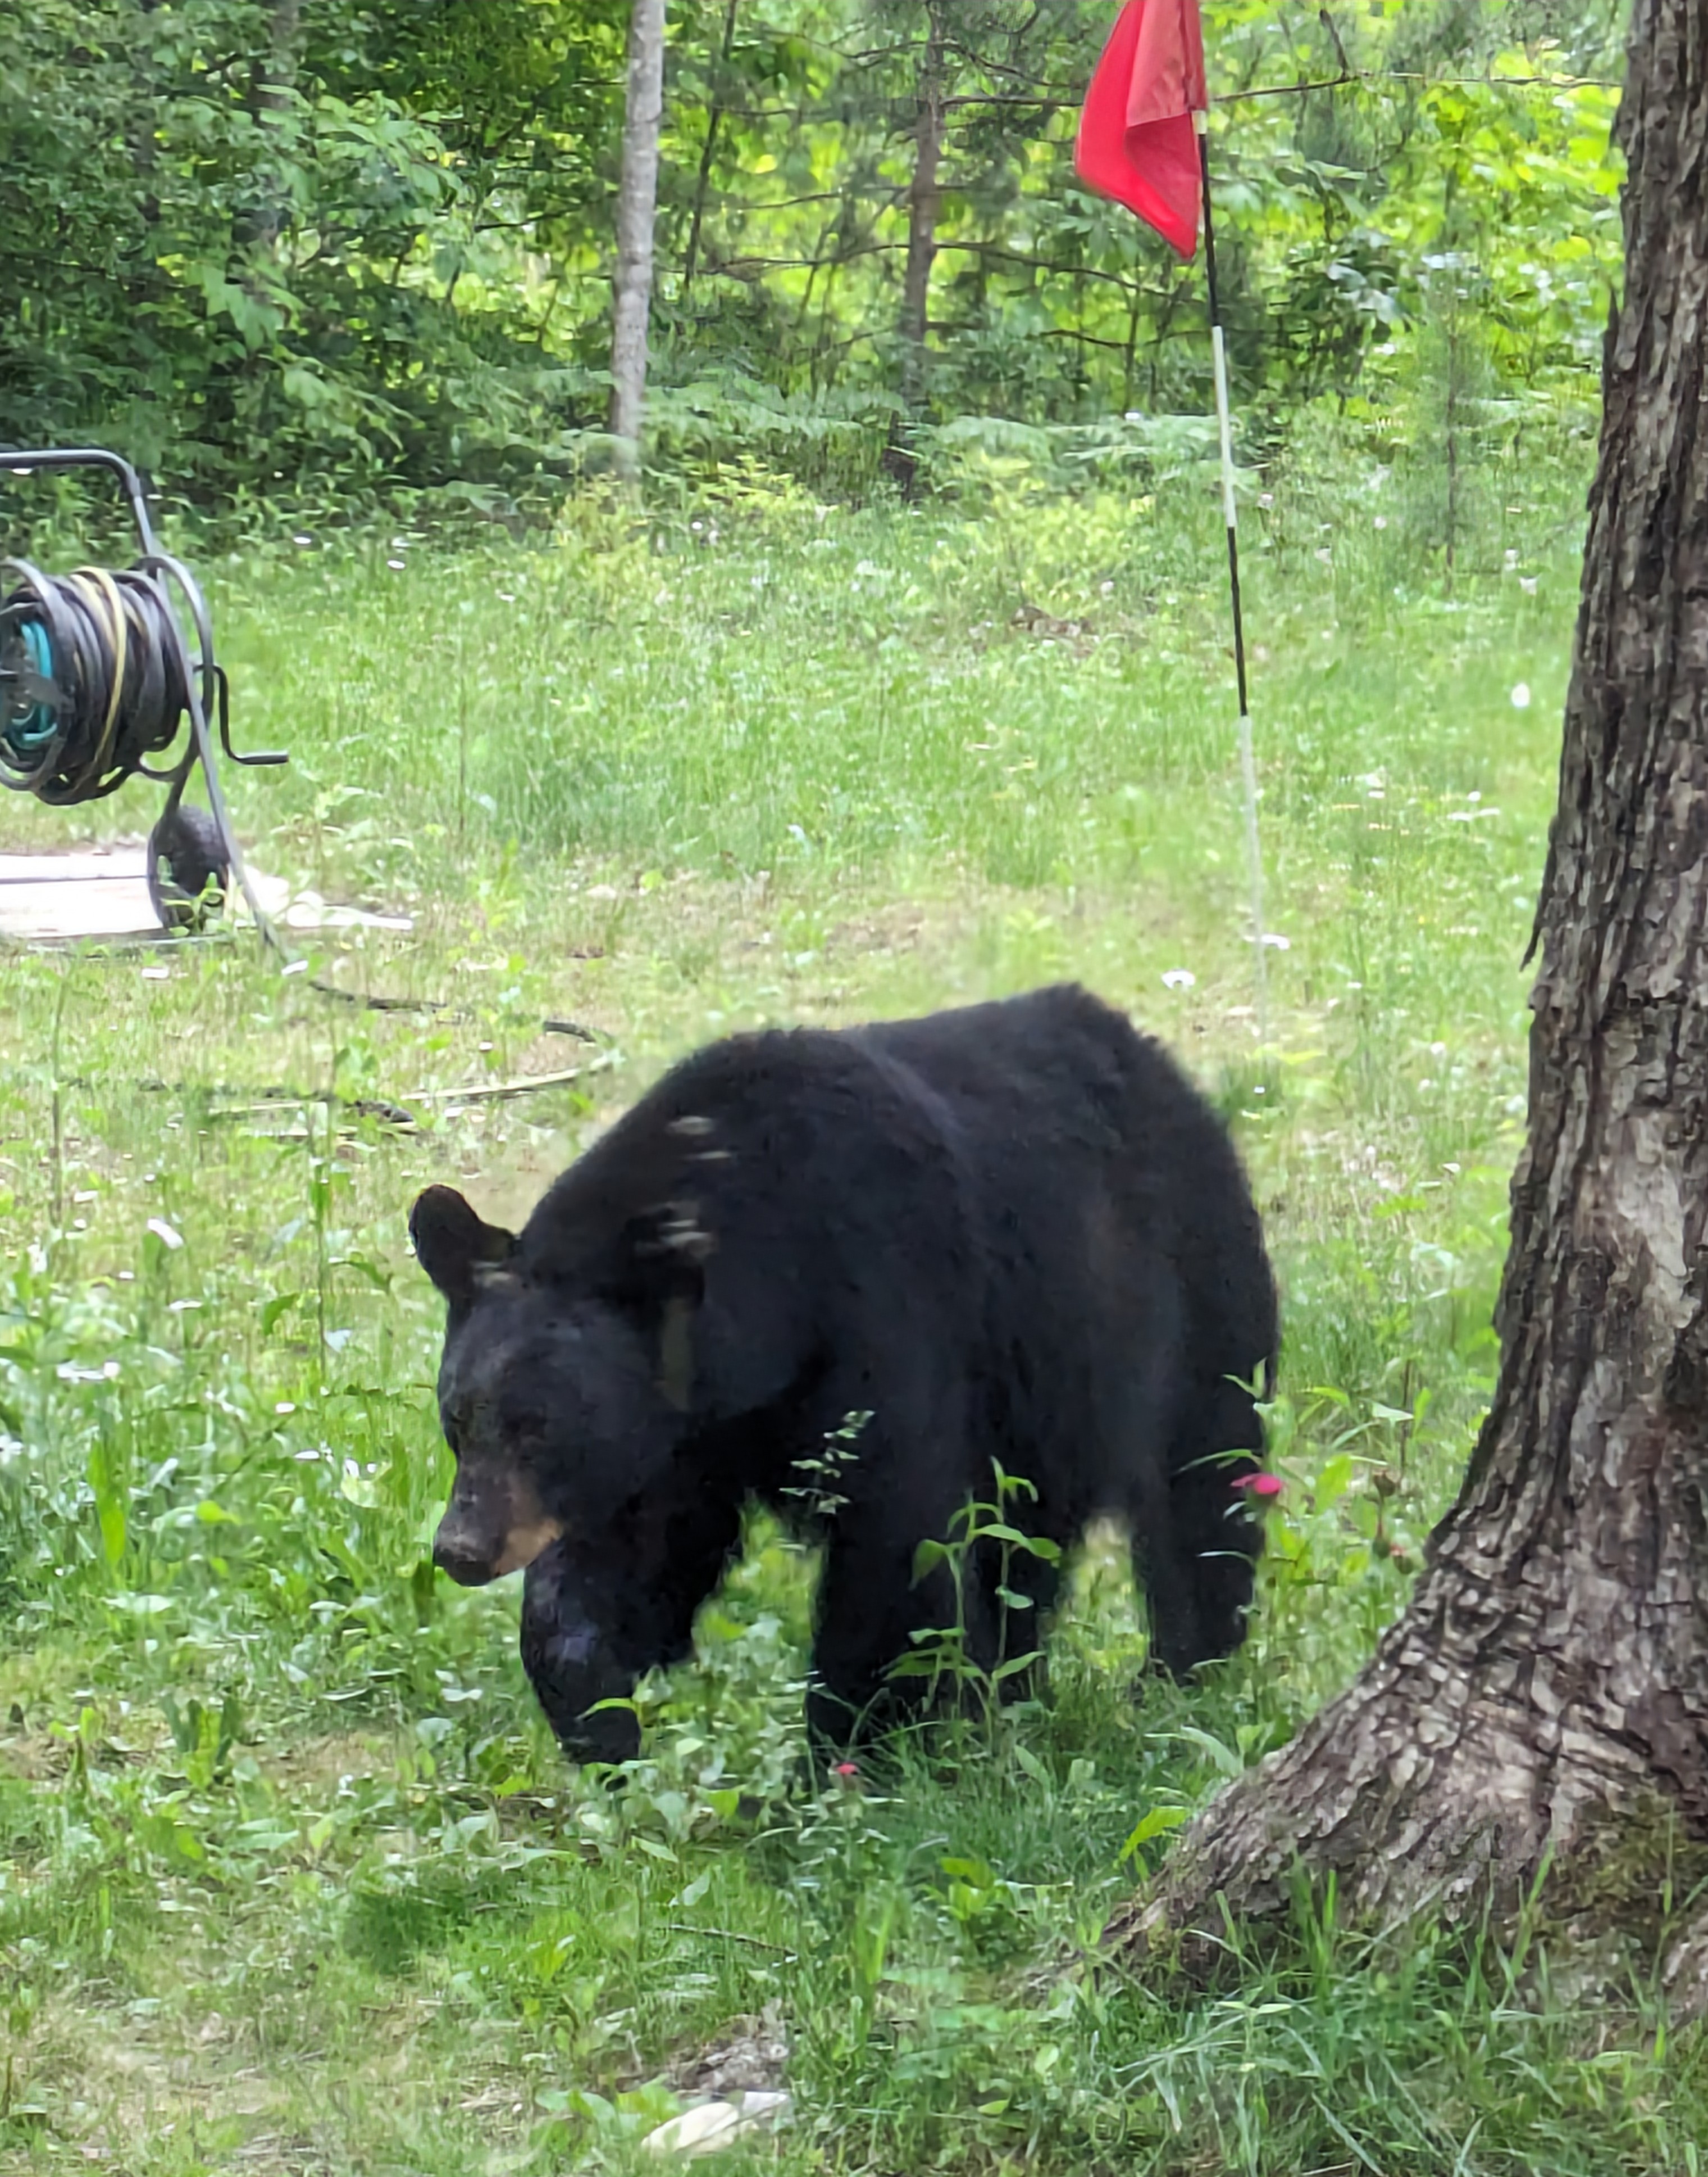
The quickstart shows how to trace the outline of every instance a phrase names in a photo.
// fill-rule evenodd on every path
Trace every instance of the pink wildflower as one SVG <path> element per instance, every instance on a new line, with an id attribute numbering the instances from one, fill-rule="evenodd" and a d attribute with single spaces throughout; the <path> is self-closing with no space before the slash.
<path id="1" fill-rule="evenodd" d="M 1273 1473 L 1258 1472 L 1238 1478 L 1233 1485 L 1237 1488 L 1247 1491 L 1254 1496 L 1267 1498 L 1274 1498 L 1283 1492 L 1284 1484 L 1281 1478 Z"/>

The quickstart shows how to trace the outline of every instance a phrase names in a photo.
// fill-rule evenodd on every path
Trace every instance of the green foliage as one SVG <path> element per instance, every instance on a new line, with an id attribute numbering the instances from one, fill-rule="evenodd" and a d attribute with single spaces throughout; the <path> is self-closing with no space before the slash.
<path id="1" fill-rule="evenodd" d="M 953 1597 L 953 1614 L 945 1626 L 914 1632 L 914 1652 L 898 1659 L 889 1672 L 892 1680 L 922 1680 L 924 1700 L 928 1706 L 944 1698 L 963 1709 L 970 1704 L 987 1730 L 995 1727 L 1003 1699 L 1034 1672 L 1043 1657 L 1033 1597 L 1015 1585 L 1015 1565 L 1027 1559 L 1054 1565 L 1061 1555 L 1056 1543 L 1024 1530 L 1025 1506 L 1036 1501 L 1037 1488 L 1028 1478 L 1009 1476 L 993 1460 L 994 1492 L 989 1501 L 970 1500 L 953 1515 L 947 1538 L 925 1537 L 918 1544 L 913 1564 L 915 1585 L 939 1569 L 946 1573 Z M 969 1636 L 968 1580 L 969 1571 L 995 1558 L 994 1594 L 998 1606 L 996 1638 L 992 1659 L 981 1661 Z M 1023 1629 L 1018 1643 L 1010 1639 L 1014 1626 Z"/>
<path id="2" fill-rule="evenodd" d="M 0 126 L 5 280 L 16 301 L 0 352 L 0 429 L 15 443 L 104 439 L 184 486 L 213 494 L 314 494 L 329 471 L 346 483 L 453 474 L 475 478 L 518 441 L 540 442 L 564 412 L 566 359 L 543 354 L 521 292 L 521 264 L 484 240 L 502 182 L 477 156 L 482 141 L 516 124 L 518 100 L 552 93 L 565 130 L 585 114 L 584 77 L 608 63 L 614 35 L 585 8 L 483 7 L 479 41 L 490 67 L 467 69 L 467 31 L 443 39 L 448 10 L 395 11 L 392 22 L 305 8 L 295 34 L 292 11 L 238 0 L 194 0 L 170 9 L 112 0 L 73 9 L 48 3 L 0 16 L 0 60 L 10 91 Z M 543 18 L 562 50 L 546 85 L 535 85 Z M 450 71 L 459 81 L 457 124 L 442 118 Z M 496 271 L 506 299 L 496 310 L 486 287 Z"/>
<path id="3" fill-rule="evenodd" d="M 12 302 L 0 337 L 0 439 L 112 442 L 204 504 L 283 499 L 313 509 L 428 489 L 507 516 L 541 507 L 603 459 L 612 193 L 623 86 L 621 0 L 483 0 L 482 7 L 137 0 L 21 0 L 0 14 L 0 281 Z M 651 456 L 660 470 L 706 484 L 756 462 L 841 496 L 873 491 L 903 429 L 928 470 L 962 418 L 1102 432 L 1123 412 L 1202 414 L 1210 406 L 1200 279 L 1135 219 L 1078 191 L 1070 162 L 1076 112 L 1111 11 L 1103 0 L 958 4 L 941 56 L 943 141 L 927 343 L 914 355 L 899 323 L 930 11 L 909 0 L 690 0 L 673 9 L 658 231 Z M 1337 14 L 1255 0 L 1210 0 L 1206 10 L 1220 233 L 1239 402 L 1254 452 L 1291 445 L 1302 405 L 1323 399 L 1368 423 L 1373 442 L 1446 452 L 1462 474 L 1485 439 L 1507 445 L 1589 394 L 1618 248 L 1611 150 L 1618 9 L 1514 0 L 1475 8 L 1403 0 Z M 1465 510 L 1438 512 L 1444 551 Z"/>

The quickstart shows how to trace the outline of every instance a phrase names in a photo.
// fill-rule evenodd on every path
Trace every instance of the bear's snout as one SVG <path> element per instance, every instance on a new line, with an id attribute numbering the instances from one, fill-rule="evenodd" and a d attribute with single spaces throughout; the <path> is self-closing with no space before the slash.
<path id="1" fill-rule="evenodd" d="M 564 1533 L 563 1523 L 547 1513 L 531 1480 L 522 1476 L 511 1476 L 495 1487 L 481 1474 L 463 1470 L 434 1540 L 434 1562 L 461 1585 L 479 1586 L 527 1567 Z"/>
<path id="2" fill-rule="evenodd" d="M 467 1530 L 451 1526 L 449 1521 L 442 1523 L 436 1533 L 433 1550 L 434 1563 L 459 1585 L 472 1587 L 486 1585 L 497 1575 L 492 1553 L 467 1534 Z"/>

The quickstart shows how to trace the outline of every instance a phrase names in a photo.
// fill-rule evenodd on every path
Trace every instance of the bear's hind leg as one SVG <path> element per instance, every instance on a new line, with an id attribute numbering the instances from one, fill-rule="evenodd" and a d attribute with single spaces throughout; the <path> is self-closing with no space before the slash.
<path id="1" fill-rule="evenodd" d="M 1198 1589 L 1193 1569 L 1178 1530 L 1173 1495 L 1158 1459 L 1149 1453 L 1130 1493 L 1127 1507 L 1134 1577 L 1143 1594 L 1150 1630 L 1150 1659 L 1174 1677 L 1184 1676 L 1207 1655 L 1199 1616 Z"/>
<path id="2" fill-rule="evenodd" d="M 1225 1381 L 1196 1398 L 1171 1447 L 1170 1494 L 1172 1526 L 1184 1573 L 1192 1589 L 1198 1650 L 1192 1663 L 1233 1654 L 1244 1640 L 1263 1536 L 1241 1484 L 1258 1470 L 1263 1431 L 1251 1394 L 1233 1381 Z"/>

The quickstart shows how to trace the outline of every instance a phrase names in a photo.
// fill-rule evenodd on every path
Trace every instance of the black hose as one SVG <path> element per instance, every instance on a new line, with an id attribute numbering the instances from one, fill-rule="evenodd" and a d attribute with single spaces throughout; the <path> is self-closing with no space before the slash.
<path id="1" fill-rule="evenodd" d="M 0 605 L 0 783 L 55 806 L 72 805 L 108 795 L 170 750 L 190 707 L 191 664 L 161 579 L 150 570 L 80 569 L 63 577 L 45 575 L 25 561 L 8 560 L 0 567 L 20 578 Z"/>

